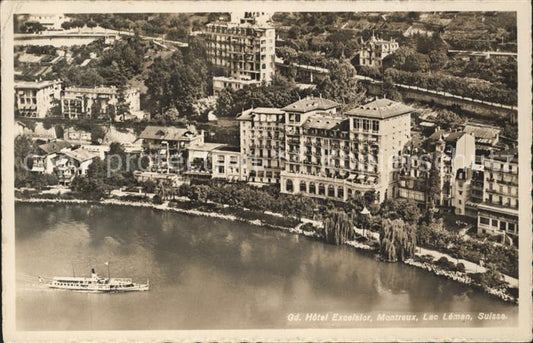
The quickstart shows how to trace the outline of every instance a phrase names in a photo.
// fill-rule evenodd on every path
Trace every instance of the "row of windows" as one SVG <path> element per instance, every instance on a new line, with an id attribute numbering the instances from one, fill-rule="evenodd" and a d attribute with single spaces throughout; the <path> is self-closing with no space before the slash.
<path id="1" fill-rule="evenodd" d="M 35 104 L 37 103 L 37 99 L 35 97 L 31 98 L 27 98 L 21 97 L 19 99 L 19 103 L 22 104 L 27 104 L 25 103 L 31 104 Z"/>
<path id="2" fill-rule="evenodd" d="M 231 174 L 235 173 L 239 173 L 239 168 L 237 167 L 228 167 L 228 173 Z M 224 174 L 225 172 L 225 167 L 223 166 L 218 166 L 217 168 L 217 172 L 220 174 Z"/>
<path id="3" fill-rule="evenodd" d="M 353 119 L 353 127 L 354 129 L 358 129 L 362 128 L 364 132 L 365 131 L 369 131 L 371 130 L 374 132 L 378 132 L 379 130 L 379 126 L 380 124 L 378 120 L 362 119 Z"/>
<path id="4" fill-rule="evenodd" d="M 237 164 L 238 162 L 238 158 L 239 157 L 231 155 L 233 156 L 229 156 L 229 163 L 232 164 Z M 224 163 L 225 161 L 225 156 L 223 155 L 218 155 L 217 158 L 217 163 Z"/>
<path id="5" fill-rule="evenodd" d="M 516 223 L 507 222 L 502 220 L 492 219 L 488 219 L 490 218 L 480 216 L 479 219 L 480 224 L 491 226 L 495 228 L 499 228 L 500 230 L 505 231 L 515 232 L 515 231 L 517 227 Z"/>

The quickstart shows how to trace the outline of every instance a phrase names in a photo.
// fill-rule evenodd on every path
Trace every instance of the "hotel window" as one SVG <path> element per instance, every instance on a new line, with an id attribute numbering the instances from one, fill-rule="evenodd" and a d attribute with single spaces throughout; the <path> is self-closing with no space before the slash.
<path id="1" fill-rule="evenodd" d="M 488 218 L 484 217 L 480 217 L 480 223 L 485 225 L 489 225 L 490 222 Z"/>
<path id="2" fill-rule="evenodd" d="M 370 124 L 368 119 L 363 119 L 363 131 L 368 131 L 369 129 Z"/>
<path id="3" fill-rule="evenodd" d="M 517 224 L 512 223 L 508 223 L 508 225 L 507 230 L 513 232 L 515 232 L 516 227 L 514 226 Z"/>
<path id="4" fill-rule="evenodd" d="M 372 123 L 372 129 L 374 132 L 378 132 L 379 130 L 379 121 L 375 120 L 373 120 Z"/>
<path id="5" fill-rule="evenodd" d="M 355 129 L 359 129 L 360 127 L 360 121 L 358 119 L 354 119 L 353 122 L 353 126 Z"/>
<path id="6" fill-rule="evenodd" d="M 504 221 L 500 221 L 500 225 L 499 226 L 500 230 L 505 231 L 506 229 L 506 222 Z"/>
<path id="7" fill-rule="evenodd" d="M 218 173 L 223 174 L 224 172 L 224 166 L 219 166 L 218 169 Z"/>
<path id="8" fill-rule="evenodd" d="M 494 219 L 492 219 L 491 224 L 493 227 L 497 227 L 498 225 L 498 220 Z"/>
<path id="9" fill-rule="evenodd" d="M 230 164 L 237 164 L 238 162 L 237 156 L 230 156 Z"/>

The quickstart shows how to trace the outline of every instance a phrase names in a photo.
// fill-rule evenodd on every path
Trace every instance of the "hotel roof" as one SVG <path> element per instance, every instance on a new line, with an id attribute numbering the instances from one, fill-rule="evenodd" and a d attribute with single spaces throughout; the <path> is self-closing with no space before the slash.
<path id="1" fill-rule="evenodd" d="M 59 140 L 58 141 L 50 142 L 45 144 L 39 145 L 39 149 L 40 149 L 47 154 L 57 153 L 61 151 L 63 149 L 71 146 L 71 144 L 65 141 Z"/>
<path id="2" fill-rule="evenodd" d="M 99 152 L 93 152 L 80 148 L 76 150 L 73 150 L 63 149 L 62 153 L 69 157 L 78 161 L 81 162 L 87 161 L 99 156 Z"/>
<path id="3" fill-rule="evenodd" d="M 240 148 L 239 146 L 235 146 L 223 145 L 223 146 L 216 148 L 215 151 L 230 152 L 240 152 Z"/>
<path id="4" fill-rule="evenodd" d="M 481 125 L 477 125 L 469 123 L 467 123 L 464 127 L 464 132 L 470 133 L 470 134 L 474 135 L 476 139 L 493 139 L 497 137 L 501 129 L 494 127 Z"/>
<path id="5" fill-rule="evenodd" d="M 339 117 L 326 116 L 316 115 L 317 116 L 312 116 L 303 124 L 303 128 L 308 129 L 312 128 L 313 129 L 323 129 L 327 130 L 336 129 L 342 129 L 342 123 L 347 122 L 347 118 Z"/>
<path id="6" fill-rule="evenodd" d="M 257 108 L 251 108 L 242 112 L 237 118 L 237 120 L 252 120 L 252 119 L 255 114 L 267 114 L 282 115 L 286 113 L 280 109 L 276 108 L 263 107 L 259 107 Z"/>
<path id="7" fill-rule="evenodd" d="M 65 88 L 65 93 L 71 92 L 80 93 L 87 93 L 112 94 L 116 94 L 117 92 L 117 88 L 115 87 L 93 87 L 95 88 L 87 87 L 69 87 Z"/>
<path id="8" fill-rule="evenodd" d="M 201 145 L 192 145 L 187 148 L 189 150 L 200 151 L 204 151 L 209 152 L 213 150 L 217 149 L 225 145 L 224 143 L 205 143 Z"/>
<path id="9" fill-rule="evenodd" d="M 379 119 L 385 119 L 409 113 L 413 111 L 413 109 L 405 104 L 387 99 L 378 99 L 364 105 L 359 106 L 351 110 L 346 112 L 346 114 L 352 116 L 365 117 Z"/>
<path id="10" fill-rule="evenodd" d="M 307 97 L 291 104 L 283 108 L 283 110 L 291 112 L 298 112 L 305 113 L 310 111 L 319 110 L 328 110 L 334 108 L 340 107 L 340 104 L 334 101 L 326 99 L 314 97 Z"/>
<path id="11" fill-rule="evenodd" d="M 461 131 L 449 132 L 442 130 L 438 130 L 429 137 L 429 140 L 436 141 L 440 139 L 444 140 L 446 142 L 450 143 L 455 142 L 461 138 L 462 136 L 466 134 L 466 133 Z"/>
<path id="12" fill-rule="evenodd" d="M 171 141 L 186 140 L 197 133 L 196 132 L 186 128 L 169 127 L 161 126 L 147 126 L 140 135 L 139 138 L 144 139 L 164 140 Z"/>
<path id="13" fill-rule="evenodd" d="M 59 83 L 62 81 L 16 81 L 15 84 L 14 88 L 17 89 L 40 89 L 48 87 L 53 86 L 57 83 Z"/>

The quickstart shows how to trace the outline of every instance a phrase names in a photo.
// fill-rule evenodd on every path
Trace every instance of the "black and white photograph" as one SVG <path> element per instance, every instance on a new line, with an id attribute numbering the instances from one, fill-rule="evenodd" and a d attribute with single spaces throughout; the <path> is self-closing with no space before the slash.
<path id="1" fill-rule="evenodd" d="M 2 262 L 5 341 L 107 341 L 99 332 L 128 340 L 162 339 L 174 332 L 183 341 L 268 340 L 267 332 L 275 333 L 276 340 L 402 340 L 417 334 L 420 341 L 469 339 L 474 332 L 486 340 L 531 341 L 531 4 L 526 1 L 492 2 L 485 7 L 475 0 L 454 9 L 453 2 L 426 2 L 347 4 L 328 2 L 263 3 L 110 1 L 109 8 L 98 2 L 43 2 L 7 1 L 2 4 Z"/>

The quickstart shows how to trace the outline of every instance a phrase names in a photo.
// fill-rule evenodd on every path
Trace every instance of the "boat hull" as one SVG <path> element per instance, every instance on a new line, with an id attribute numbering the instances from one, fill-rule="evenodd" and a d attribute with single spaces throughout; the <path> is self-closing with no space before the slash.
<path id="1" fill-rule="evenodd" d="M 74 287 L 68 287 L 48 286 L 48 288 L 53 289 L 57 289 L 67 291 L 79 292 L 88 293 L 115 293 L 138 292 L 143 292 L 151 290 L 147 285 L 143 285 L 141 286 L 130 287 L 124 288 L 96 288 Z"/>
<path id="2" fill-rule="evenodd" d="M 149 285 L 136 285 L 129 287 L 99 287 L 95 288 L 91 287 L 82 287 L 66 286 L 62 286 L 48 285 L 48 288 L 53 289 L 70 291 L 90 293 L 119 293 L 132 292 L 149 291 Z"/>

